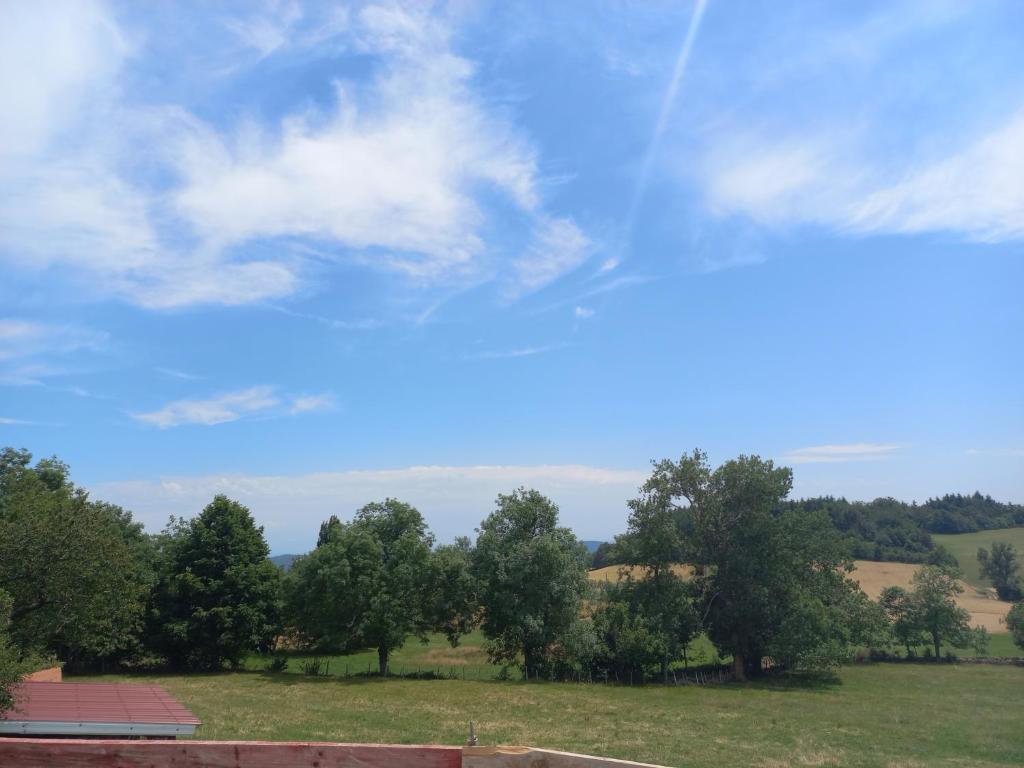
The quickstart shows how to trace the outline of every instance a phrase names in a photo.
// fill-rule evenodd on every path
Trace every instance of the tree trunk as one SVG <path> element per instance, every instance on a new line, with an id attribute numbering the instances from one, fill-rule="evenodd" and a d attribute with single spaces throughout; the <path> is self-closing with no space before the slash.
<path id="1" fill-rule="evenodd" d="M 661 669 L 663 681 L 664 685 L 668 683 L 668 663 L 667 659 L 663 659 L 661 663 Z"/>
<path id="2" fill-rule="evenodd" d="M 379 646 L 378 649 L 379 673 L 381 677 L 386 677 L 388 673 L 389 653 L 389 649 L 385 646 Z"/>
<path id="3" fill-rule="evenodd" d="M 940 638 L 938 633 L 933 631 L 932 634 L 933 641 L 935 652 L 935 657 L 937 661 L 940 657 Z"/>
<path id="4" fill-rule="evenodd" d="M 744 682 L 747 680 L 746 671 L 746 659 L 744 654 L 740 653 L 733 653 L 733 669 L 734 675 L 737 681 Z"/>

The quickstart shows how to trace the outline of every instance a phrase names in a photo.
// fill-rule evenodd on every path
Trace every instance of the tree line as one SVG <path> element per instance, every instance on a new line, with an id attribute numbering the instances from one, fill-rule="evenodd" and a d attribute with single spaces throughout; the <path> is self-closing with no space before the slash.
<path id="1" fill-rule="evenodd" d="M 850 543 L 825 510 L 785 504 L 792 482 L 792 471 L 755 456 L 741 456 L 714 469 L 701 451 L 657 463 L 629 507 L 628 530 L 617 542 L 635 567 L 611 584 L 590 583 L 586 548 L 559 521 L 557 505 L 536 490 L 522 488 L 500 496 L 471 539 L 438 546 L 420 513 L 413 506 L 393 498 L 365 505 L 346 523 L 333 515 L 321 525 L 315 550 L 297 559 L 287 574 L 272 564 L 264 534 L 244 505 L 219 495 L 193 519 L 173 519 L 162 533 L 147 536 L 126 510 L 92 499 L 71 481 L 68 467 L 54 457 L 33 463 L 29 453 L 6 448 L 0 455 L 0 692 L 26 668 L 49 656 L 78 669 L 117 664 L 159 664 L 182 670 L 214 670 L 241 665 L 248 654 L 286 647 L 341 653 L 376 648 L 380 674 L 387 675 L 391 654 L 409 641 L 439 632 L 453 645 L 479 627 L 490 661 L 520 668 L 526 677 L 666 678 L 697 636 L 704 633 L 741 679 L 760 673 L 767 660 L 778 669 L 816 669 L 841 663 L 857 647 L 958 647 L 973 642 L 966 614 L 955 606 L 956 572 L 944 566 L 923 567 L 912 590 L 890 590 L 879 603 L 868 599 L 853 580 Z M 1024 648 L 1024 605 L 1011 614 L 1011 628 Z M 1016 562 L 1012 550 L 993 552 L 991 560 Z"/>
<path id="2" fill-rule="evenodd" d="M 1024 506 L 1000 502 L 977 492 L 971 495 L 951 494 L 931 499 L 922 504 L 908 503 L 887 497 L 866 502 L 852 501 L 839 497 L 826 496 L 780 502 L 780 510 L 823 511 L 842 535 L 854 559 L 917 563 L 937 565 L 957 565 L 955 558 L 932 538 L 932 534 L 966 533 L 1003 528 L 1024 526 Z M 615 541 L 602 544 L 595 554 L 594 567 L 628 562 L 630 554 L 617 537 Z"/>

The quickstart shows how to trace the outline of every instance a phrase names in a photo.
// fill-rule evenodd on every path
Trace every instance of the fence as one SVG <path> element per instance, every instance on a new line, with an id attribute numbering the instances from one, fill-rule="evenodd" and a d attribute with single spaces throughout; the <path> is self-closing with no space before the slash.
<path id="1" fill-rule="evenodd" d="M 154 741 L 0 738 L 0 765 L 22 768 L 413 768 L 659 768 L 647 764 L 525 747 L 461 747 L 430 745 L 419 746 L 304 742 Z"/>

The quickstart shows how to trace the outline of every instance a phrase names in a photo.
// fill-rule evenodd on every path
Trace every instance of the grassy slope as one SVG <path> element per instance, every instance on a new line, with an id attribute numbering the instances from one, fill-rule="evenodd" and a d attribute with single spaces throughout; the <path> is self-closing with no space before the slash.
<path id="1" fill-rule="evenodd" d="M 1007 528 L 964 534 L 933 534 L 934 541 L 950 550 L 957 558 L 968 582 L 978 588 L 989 588 L 992 584 L 980 574 L 976 554 L 979 547 L 990 548 L 993 541 L 1011 542 L 1020 554 L 1024 558 L 1024 528 Z"/>
<path id="2" fill-rule="evenodd" d="M 759 766 L 837 765 L 850 766 L 1007 766 L 1024 764 L 1024 732 L 1020 727 L 1019 691 L 1024 687 L 1024 668 L 979 666 L 861 665 L 841 669 L 838 680 L 699 687 L 639 687 L 455 680 L 438 681 L 307 678 L 291 674 L 229 673 L 213 675 L 132 677 L 131 681 L 164 684 L 205 721 L 200 736 L 218 739 L 278 739 L 457 744 L 464 740 L 467 720 L 476 720 L 483 744 L 528 744 L 680 766 L 754 765 Z M 113 681 L 124 677 L 107 676 L 99 679 Z"/>

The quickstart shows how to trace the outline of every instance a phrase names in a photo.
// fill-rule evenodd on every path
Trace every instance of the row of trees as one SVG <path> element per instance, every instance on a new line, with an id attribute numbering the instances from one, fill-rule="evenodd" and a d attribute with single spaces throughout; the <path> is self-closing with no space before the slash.
<path id="1" fill-rule="evenodd" d="M 869 601 L 849 577 L 852 564 L 847 543 L 826 512 L 786 506 L 792 472 L 759 458 L 743 456 L 713 469 L 701 451 L 658 464 L 630 506 L 628 532 L 616 543 L 634 569 L 621 581 L 596 588 L 587 579 L 587 552 L 569 529 L 559 525 L 557 506 L 534 489 L 499 496 L 494 511 L 480 524 L 476 538 L 438 547 L 418 510 L 394 498 L 364 506 L 349 523 L 333 517 L 322 525 L 316 548 L 284 574 L 269 561 L 266 540 L 245 506 L 219 495 L 193 520 L 174 519 L 163 533 L 148 537 L 123 509 L 91 499 L 71 482 L 67 467 L 54 458 L 32 463 L 29 453 L 7 449 L 0 456 L 0 619 L 0 691 L 27 665 L 49 655 L 76 667 L 145 659 L 183 669 L 216 669 L 239 664 L 250 651 L 267 651 L 282 641 L 325 652 L 377 648 L 380 672 L 386 675 L 391 653 L 409 640 L 440 631 L 453 643 L 479 626 L 492 661 L 521 666 L 527 675 L 585 673 L 595 676 L 667 675 L 697 635 L 705 633 L 723 656 L 731 656 L 739 679 L 760 671 L 763 658 L 789 669 L 837 664 L 855 646 L 939 644 L 961 644 L 967 621 L 952 600 L 957 582 L 947 569 L 926 569 L 913 592 L 890 591 L 881 604 Z M 1016 615 L 1024 644 L 1024 610 Z M 1000 549 L 989 560 L 1006 561 Z"/>
<path id="2" fill-rule="evenodd" d="M 907 503 L 891 498 L 879 498 L 866 503 L 828 496 L 781 502 L 781 507 L 787 510 L 825 513 L 842 535 L 854 559 L 907 562 L 937 565 L 956 565 L 955 557 L 932 539 L 934 533 L 961 533 L 1024 525 L 1024 506 L 999 502 L 978 492 L 970 495 L 951 494 L 929 500 L 923 504 Z M 595 563 L 601 565 L 623 562 L 629 555 L 617 542 L 602 544 L 595 554 Z"/>

